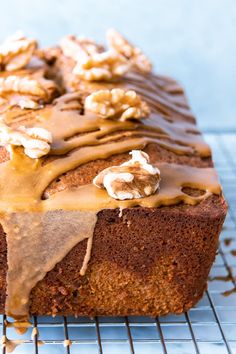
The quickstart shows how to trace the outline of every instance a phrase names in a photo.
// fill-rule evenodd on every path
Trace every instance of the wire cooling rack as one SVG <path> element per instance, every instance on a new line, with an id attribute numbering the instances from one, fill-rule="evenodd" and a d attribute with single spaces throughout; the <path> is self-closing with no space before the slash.
<path id="1" fill-rule="evenodd" d="M 194 353 L 209 354 L 223 354 L 227 353 L 236 354 L 236 187 L 236 132 L 217 133 L 208 131 L 204 136 L 213 149 L 214 161 L 222 182 L 225 196 L 229 204 L 229 210 L 221 236 L 221 240 L 218 255 L 211 271 L 208 289 L 199 304 L 187 313 L 178 316 L 172 315 L 158 318 L 140 317 L 104 317 L 92 319 L 86 318 L 62 317 L 36 317 L 31 320 L 33 326 L 23 336 L 18 335 L 13 329 L 3 325 L 6 318 L 2 316 L 1 324 L 2 332 L 10 339 L 24 341 L 21 345 L 17 346 L 14 353 L 29 354 L 27 353 L 58 354 L 64 353 L 71 354 L 124 354 L 128 353 L 137 354 L 190 354 Z M 39 330 L 33 332 L 37 335 L 32 337 L 33 327 Z M 39 339 L 45 343 L 40 345 Z M 225 296 L 226 291 L 231 295 Z M 5 353 L 4 347 L 1 353 Z"/>

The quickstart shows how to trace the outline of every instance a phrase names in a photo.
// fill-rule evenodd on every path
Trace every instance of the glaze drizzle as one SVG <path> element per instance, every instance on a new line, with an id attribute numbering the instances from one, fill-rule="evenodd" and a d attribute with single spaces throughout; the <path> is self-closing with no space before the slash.
<path id="1" fill-rule="evenodd" d="M 132 72 L 123 79 L 112 83 L 83 83 L 83 90 L 62 96 L 49 105 L 34 112 L 9 110 L 1 116 L 4 123 L 12 127 L 22 125 L 29 127 L 37 126 L 46 129 L 52 134 L 53 140 L 49 157 L 35 160 L 31 159 L 24 154 L 21 148 L 11 148 L 11 159 L 0 164 L 0 202 L 1 222 L 7 235 L 8 251 L 8 264 L 6 313 L 19 320 L 27 319 L 29 314 L 29 298 L 32 288 L 79 242 L 87 238 L 89 242 L 81 271 L 84 276 L 91 252 L 93 234 L 97 219 L 97 213 L 101 210 L 109 208 L 128 208 L 138 206 L 151 208 L 181 203 L 195 205 L 211 195 L 222 193 L 214 168 L 199 168 L 182 165 L 158 162 L 158 155 L 153 163 L 161 170 L 160 192 L 146 198 L 121 201 L 110 198 L 104 190 L 97 189 L 92 183 L 51 195 L 48 199 L 44 199 L 44 193 L 50 183 L 63 174 L 89 162 L 137 149 L 143 149 L 150 144 L 156 144 L 178 155 L 209 157 L 211 153 L 195 125 L 195 120 L 189 109 L 180 87 L 172 81 L 148 73 L 148 75 Z M 135 90 L 151 107 L 151 114 L 149 118 L 138 122 L 130 120 L 124 121 L 104 120 L 91 113 L 83 114 L 83 94 L 109 86 Z M 205 192 L 198 196 L 189 195 L 184 192 L 185 187 L 203 190 Z M 37 254 L 33 251 L 37 247 Z"/>

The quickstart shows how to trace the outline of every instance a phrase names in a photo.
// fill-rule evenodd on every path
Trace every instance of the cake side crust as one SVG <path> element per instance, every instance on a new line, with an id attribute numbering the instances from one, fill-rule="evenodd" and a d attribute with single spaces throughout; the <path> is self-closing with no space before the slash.
<path id="1" fill-rule="evenodd" d="M 86 249 L 86 242 L 83 241 L 73 248 L 63 260 L 38 283 L 31 293 L 30 308 L 30 313 L 37 315 L 49 314 L 86 315 L 90 316 L 101 315 L 150 315 L 155 316 L 170 313 L 180 313 L 189 309 L 197 303 L 205 290 L 208 274 L 215 257 L 218 244 L 218 238 L 226 211 L 226 205 L 222 198 L 212 196 L 199 205 L 193 207 L 184 205 L 151 209 L 145 208 L 136 208 L 123 210 L 123 215 L 119 217 L 119 210 L 104 210 L 99 213 L 95 231 L 91 261 L 85 276 L 80 276 L 79 271 L 81 267 Z M 2 247 L 1 260 L 2 264 L 0 278 L 1 283 L 0 310 L 4 313 L 5 287 L 6 289 L 5 277 L 7 265 L 5 235 L 1 234 Z"/>

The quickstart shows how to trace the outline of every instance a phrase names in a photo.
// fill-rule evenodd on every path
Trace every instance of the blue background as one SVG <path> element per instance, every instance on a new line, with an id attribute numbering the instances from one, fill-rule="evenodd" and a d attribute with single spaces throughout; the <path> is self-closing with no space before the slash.
<path id="1" fill-rule="evenodd" d="M 214 129 L 227 130 L 236 129 L 236 0 L 129 0 L 47 0 L 36 1 L 24 0 L 0 0 L 0 41 L 18 29 L 22 29 L 27 35 L 39 38 L 42 45 L 50 45 L 58 41 L 61 36 L 71 33 L 90 36 L 103 42 L 105 30 L 110 27 L 114 27 L 118 29 L 145 51 L 154 63 L 156 72 L 173 76 L 181 82 L 186 89 L 193 111 L 197 115 L 199 124 L 204 129 Z"/>

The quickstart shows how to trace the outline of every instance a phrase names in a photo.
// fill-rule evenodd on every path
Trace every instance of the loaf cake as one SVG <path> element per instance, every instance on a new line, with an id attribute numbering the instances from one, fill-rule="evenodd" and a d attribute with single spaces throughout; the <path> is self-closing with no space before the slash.
<path id="1" fill-rule="evenodd" d="M 118 32 L 112 29 L 107 32 L 107 48 L 90 39 L 65 36 L 56 47 L 40 50 L 37 43 L 20 33 L 8 38 L 0 47 L 0 221 L 1 225 L 0 290 L 0 311 L 20 321 L 28 319 L 29 315 L 66 315 L 87 316 L 148 315 L 155 316 L 186 311 L 197 303 L 206 289 L 207 278 L 217 250 L 218 239 L 227 209 L 212 161 L 210 149 L 199 131 L 181 86 L 171 78 L 154 74 L 149 59 Z"/>

